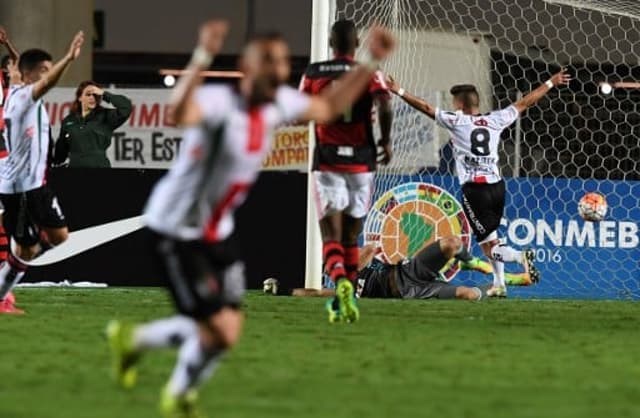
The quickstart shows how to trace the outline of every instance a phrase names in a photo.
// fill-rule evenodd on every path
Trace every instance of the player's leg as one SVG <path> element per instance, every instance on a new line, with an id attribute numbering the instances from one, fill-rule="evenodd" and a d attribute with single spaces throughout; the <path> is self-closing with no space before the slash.
<path id="1" fill-rule="evenodd" d="M 345 177 L 340 173 L 316 171 L 314 175 L 314 189 L 323 245 L 323 264 L 324 272 L 336 286 L 336 296 L 328 300 L 325 306 L 328 313 L 330 322 L 337 322 L 343 319 L 341 312 L 344 308 L 340 303 L 339 293 L 345 293 L 352 287 L 348 281 L 345 266 L 345 252 L 342 244 L 343 226 L 343 217 L 342 212 L 348 205 L 348 193 Z M 342 292 L 337 292 L 339 287 Z"/>
<path id="2" fill-rule="evenodd" d="M 177 412 L 189 414 L 193 412 L 199 386 L 213 375 L 225 353 L 237 344 L 243 328 L 244 316 L 240 308 L 245 287 L 244 264 L 237 262 L 221 269 L 214 265 L 220 262 L 216 259 L 210 259 L 212 269 L 196 281 L 196 292 L 201 292 L 203 280 L 211 286 L 208 295 L 197 294 L 203 298 L 197 302 L 193 316 L 199 323 L 199 333 L 183 342 L 179 348 L 178 359 L 171 376 L 162 393 L 161 400 L 161 408 L 166 417 L 173 417 Z"/>
<path id="3" fill-rule="evenodd" d="M 492 258 L 491 249 L 499 243 L 497 231 L 501 221 L 504 205 L 504 181 L 494 184 L 478 184 L 468 183 L 463 186 L 463 209 L 470 222 L 476 238 L 483 252 L 490 262 L 493 272 L 493 285 L 488 294 L 492 296 L 506 297 L 506 286 L 504 272 L 504 262 Z"/>

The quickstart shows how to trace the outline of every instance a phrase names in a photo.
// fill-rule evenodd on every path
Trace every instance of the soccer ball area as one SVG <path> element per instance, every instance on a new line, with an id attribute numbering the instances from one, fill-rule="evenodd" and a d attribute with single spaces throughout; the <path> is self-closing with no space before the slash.
<path id="1" fill-rule="evenodd" d="M 360 300 L 364 314 L 357 326 L 327 324 L 320 298 L 293 298 L 273 297 L 251 292 L 246 299 L 247 328 L 240 344 L 221 366 L 215 378 L 204 386 L 201 394 L 202 408 L 215 417 L 243 418 L 296 416 L 309 418 L 396 417 L 436 416 L 441 417 L 542 417 L 575 418 L 636 416 L 639 396 L 637 352 L 640 340 L 637 328 L 640 307 L 634 302 L 501 300 L 476 303 L 385 300 Z M 3 318 L 1 329 L 5 356 L 0 364 L 0 409 L 2 417 L 83 418 L 136 418 L 155 415 L 158 392 L 171 369 L 174 352 L 155 352 L 141 362 L 139 386 L 125 393 L 110 380 L 106 342 L 100 332 L 109 318 L 118 317 L 131 321 L 150 319 L 173 312 L 166 294 L 158 289 L 113 289 L 103 290 L 18 289 L 17 298 L 29 307 L 28 316 Z"/>

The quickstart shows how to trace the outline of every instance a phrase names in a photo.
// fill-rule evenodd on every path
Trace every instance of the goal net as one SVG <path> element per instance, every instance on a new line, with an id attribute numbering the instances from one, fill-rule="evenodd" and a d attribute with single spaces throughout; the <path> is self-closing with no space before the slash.
<path id="1" fill-rule="evenodd" d="M 639 196 L 640 192 L 640 89 L 617 87 L 608 96 L 600 91 L 601 83 L 640 82 L 640 21 L 636 1 L 520 0 L 336 0 L 333 19 L 353 19 L 366 38 L 366 28 L 376 21 L 392 29 L 399 39 L 398 51 L 382 68 L 407 90 L 446 109 L 451 108 L 448 90 L 453 84 L 474 83 L 480 92 L 483 112 L 508 106 L 566 65 L 575 79 L 568 88 L 554 89 L 504 133 L 501 148 L 501 169 L 507 183 L 507 205 L 500 234 L 514 246 L 534 248 L 542 276 L 540 285 L 512 288 L 509 294 L 526 297 L 606 298 L 640 298 Z M 363 239 L 378 244 L 380 257 L 394 262 L 413 255 L 425 244 L 452 233 L 461 235 L 475 255 L 481 255 L 461 210 L 459 185 L 455 176 L 451 150 L 446 133 L 427 118 L 394 97 L 393 162 L 377 172 L 373 207 L 367 218 Z M 610 207 L 604 220 L 598 223 L 584 222 L 577 214 L 578 199 L 591 190 L 605 195 Z M 445 270 L 444 278 L 462 283 L 487 283 L 491 277 L 459 271 L 454 265 Z"/>

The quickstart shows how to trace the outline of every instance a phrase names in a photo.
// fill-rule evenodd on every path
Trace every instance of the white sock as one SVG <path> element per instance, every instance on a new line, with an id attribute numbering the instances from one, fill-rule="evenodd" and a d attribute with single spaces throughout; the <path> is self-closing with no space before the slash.
<path id="1" fill-rule="evenodd" d="M 18 284 L 25 274 L 25 270 L 19 270 L 13 267 L 7 260 L 0 265 L 0 301 L 4 299 L 11 290 Z"/>
<path id="2" fill-rule="evenodd" d="M 192 388 L 199 384 L 213 374 L 223 354 L 224 350 L 213 350 L 209 352 L 202 349 L 198 335 L 188 338 L 182 345 L 179 351 L 177 363 L 167 385 L 167 389 L 171 395 L 176 396 L 182 395 Z"/>
<path id="3" fill-rule="evenodd" d="M 190 337 L 194 336 L 198 337 L 198 326 L 194 320 L 185 316 L 177 315 L 175 316 L 158 320 L 136 327 L 133 332 L 133 345 L 135 349 L 149 349 L 175 347 L 179 346 Z"/>
<path id="4" fill-rule="evenodd" d="M 515 249 L 509 246 L 502 244 L 500 244 L 493 247 L 491 251 L 492 257 L 505 263 L 512 262 L 522 263 L 522 252 Z"/>
<path id="5" fill-rule="evenodd" d="M 506 287 L 504 271 L 504 264 L 503 262 L 491 259 L 490 263 L 493 269 L 493 287 Z"/>

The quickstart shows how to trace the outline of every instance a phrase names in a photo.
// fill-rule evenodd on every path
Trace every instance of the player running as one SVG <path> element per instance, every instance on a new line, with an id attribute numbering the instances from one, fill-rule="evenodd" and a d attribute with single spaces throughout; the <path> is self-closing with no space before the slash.
<path id="1" fill-rule="evenodd" d="M 389 77 L 387 81 L 391 90 L 411 106 L 433 119 L 451 133 L 457 173 L 463 194 L 463 209 L 471 224 L 475 237 L 492 265 L 494 278 L 492 287 L 486 294 L 496 297 L 506 297 L 507 293 L 504 272 L 504 262 L 514 262 L 522 264 L 534 283 L 540 281 L 539 273 L 534 264 L 534 252 L 528 249 L 521 251 L 514 249 L 498 239 L 497 230 L 504 212 L 505 198 L 505 184 L 498 167 L 498 146 L 502 132 L 517 119 L 519 115 L 535 104 L 553 88 L 557 86 L 567 85 L 570 81 L 570 76 L 563 69 L 524 97 L 506 108 L 485 114 L 480 113 L 478 93 L 474 85 L 456 85 L 451 88 L 455 112 L 444 111 L 407 92 Z"/>
<path id="2" fill-rule="evenodd" d="M 358 254 L 357 240 L 363 225 L 362 220 L 368 211 L 373 190 L 373 181 L 377 158 L 377 149 L 373 133 L 372 118 L 373 105 L 377 107 L 381 136 L 378 144 L 382 149 L 382 163 L 387 164 L 392 156 L 390 135 L 392 120 L 391 98 L 382 75 L 378 70 L 371 79 L 367 90 L 350 109 L 343 114 L 341 118 L 328 124 L 317 123 L 316 128 L 316 146 L 314 151 L 313 172 L 323 246 L 323 260 L 324 270 L 336 284 L 336 296 L 326 302 L 330 322 L 344 321 L 353 322 L 359 318 L 359 312 L 354 295 L 355 282 L 357 274 Z M 321 94 L 339 78 L 357 64 L 353 58 L 359 42 L 355 24 L 349 20 L 339 20 L 331 28 L 330 42 L 335 59 L 311 64 L 305 73 L 300 86 L 302 91 L 315 95 Z"/>
<path id="3" fill-rule="evenodd" d="M 134 327 L 126 326 L 117 321 L 110 322 L 107 329 L 117 380 L 126 387 L 133 386 L 136 376 L 135 362 L 143 351 L 154 348 L 175 347 L 179 350 L 177 364 L 161 396 L 161 410 L 166 417 L 200 417 L 195 409 L 198 385 L 211 375 L 227 351 L 237 343 L 241 333 L 244 316 L 240 310 L 244 289 L 244 266 L 238 255 L 238 245 L 234 230 L 233 212 L 245 199 L 257 176 L 270 146 L 275 127 L 285 122 L 314 119 L 326 123 L 336 117 L 355 101 L 368 84 L 377 64 L 359 66 L 341 78 L 341 89 L 329 89 L 323 95 L 310 97 L 284 84 L 290 76 L 289 48 L 283 38 L 276 34 L 256 36 L 244 48 L 238 65 L 244 75 L 236 89 L 222 84 L 197 88 L 201 82 L 200 71 L 208 68 L 213 58 L 220 50 L 227 32 L 226 22 L 214 21 L 204 25 L 200 33 L 200 41 L 185 74 L 172 92 L 170 101 L 175 122 L 188 126 L 178 159 L 168 173 L 155 187 L 146 208 L 146 222 L 151 233 L 156 263 L 170 290 L 180 315 Z M 384 59 L 393 48 L 393 38 L 383 29 L 375 27 L 369 47 L 373 60 Z"/>
<path id="4" fill-rule="evenodd" d="M 8 236 L 16 241 L 15 255 L 10 252 L 7 260 L 0 265 L 0 300 L 3 300 L 24 275 L 27 267 L 21 260 L 32 260 L 45 248 L 63 243 L 68 237 L 66 221 L 56 197 L 47 184 L 48 159 L 50 148 L 50 125 L 48 115 L 43 103 L 43 97 L 59 80 L 67 67 L 79 56 L 85 35 L 80 31 L 74 37 L 65 56 L 53 65 L 51 54 L 39 49 L 26 50 L 19 56 L 18 67 L 21 83 L 11 86 L 4 105 L 5 139 L 9 155 L 0 162 L 0 199 L 5 209 L 3 222 Z M 5 310 L 12 308 L 6 303 L 2 303 Z M 12 313 L 22 313 L 14 308 Z"/>

